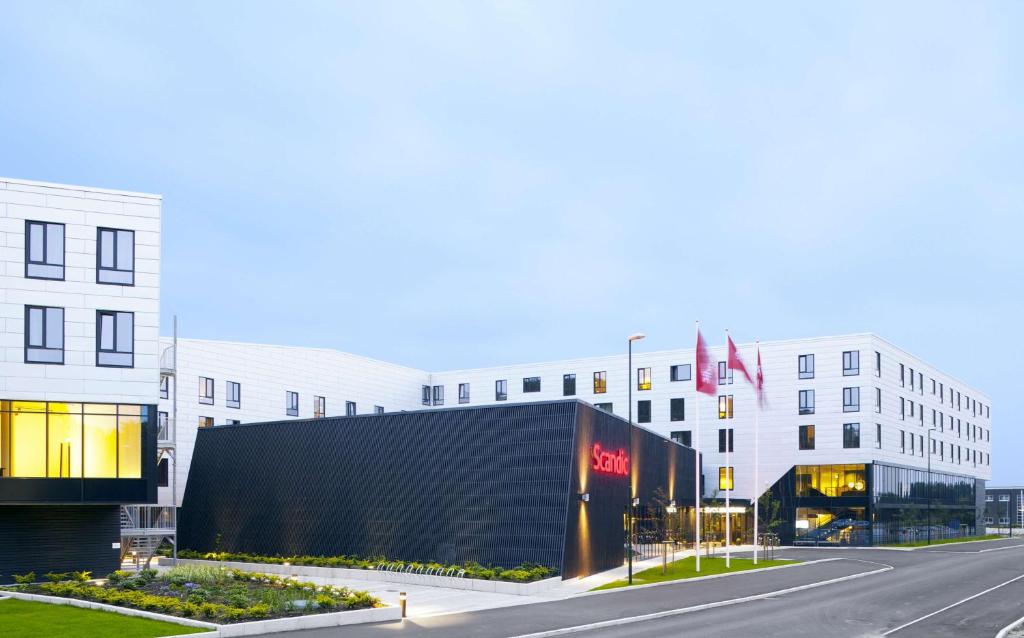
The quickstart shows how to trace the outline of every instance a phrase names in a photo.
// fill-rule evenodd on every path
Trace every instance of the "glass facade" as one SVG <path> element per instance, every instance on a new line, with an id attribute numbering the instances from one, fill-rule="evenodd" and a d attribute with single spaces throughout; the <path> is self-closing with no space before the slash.
<path id="1" fill-rule="evenodd" d="M 63 403 L 50 402 L 0 401 L 0 478 L 142 478 L 143 425 L 149 417 L 149 407 L 136 405 Z"/>
<path id="2" fill-rule="evenodd" d="M 837 464 L 833 465 L 806 465 L 796 466 L 796 497 L 830 497 L 865 496 L 867 488 L 865 465 L 861 464 Z"/>

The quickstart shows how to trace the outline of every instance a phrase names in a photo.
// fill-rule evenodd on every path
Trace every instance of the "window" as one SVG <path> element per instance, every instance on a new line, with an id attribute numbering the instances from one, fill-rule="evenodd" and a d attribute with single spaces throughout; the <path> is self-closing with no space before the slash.
<path id="1" fill-rule="evenodd" d="M 97 256 L 96 281 L 101 284 L 134 285 L 134 231 L 105 228 L 97 228 Z"/>
<path id="2" fill-rule="evenodd" d="M 909 437 L 910 444 L 909 451 L 910 455 L 914 455 L 915 453 L 915 437 L 913 433 L 911 433 Z"/>
<path id="3" fill-rule="evenodd" d="M 931 393 L 933 396 L 937 394 L 937 385 L 935 379 L 931 379 Z"/>
<path id="4" fill-rule="evenodd" d="M 200 376 L 199 379 L 199 398 L 198 400 L 200 404 L 210 405 L 214 404 L 214 379 Z"/>
<path id="5" fill-rule="evenodd" d="M 157 487 L 169 487 L 169 459 L 165 457 L 159 460 L 157 471 Z"/>
<path id="6" fill-rule="evenodd" d="M 718 430 L 719 450 L 720 454 L 727 452 L 732 453 L 734 450 L 734 439 L 733 428 L 721 428 Z"/>
<path id="7" fill-rule="evenodd" d="M 428 385 L 421 385 L 422 392 L 421 401 L 422 405 L 431 405 L 431 387 Z"/>
<path id="8" fill-rule="evenodd" d="M 286 416 L 298 416 L 299 412 L 299 396 L 297 392 L 290 391 L 286 391 Z"/>
<path id="9" fill-rule="evenodd" d="M 919 456 L 924 456 L 925 449 L 924 440 L 924 435 L 918 435 L 918 440 L 919 444 L 918 446 Z"/>
<path id="10" fill-rule="evenodd" d="M 920 395 L 923 395 L 924 391 L 924 386 L 923 373 L 919 372 L 918 375 L 918 390 Z"/>
<path id="11" fill-rule="evenodd" d="M 843 425 L 843 448 L 860 448 L 860 427 L 859 423 L 847 423 Z"/>
<path id="12" fill-rule="evenodd" d="M 938 414 L 938 427 L 940 432 L 943 432 L 945 428 L 945 420 L 943 412 L 939 411 Z"/>
<path id="13" fill-rule="evenodd" d="M 162 411 L 158 411 L 158 422 L 157 426 L 158 432 L 157 440 L 170 440 L 169 423 L 169 417 L 168 412 Z"/>
<path id="14" fill-rule="evenodd" d="M 906 435 L 905 431 L 900 431 L 900 452 L 905 454 L 906 450 Z"/>
<path id="15" fill-rule="evenodd" d="M 64 364 L 64 309 L 55 307 L 25 306 L 24 349 L 24 363 Z"/>
<path id="16" fill-rule="evenodd" d="M 444 404 L 444 385 L 433 385 L 433 405 L 439 406 Z"/>
<path id="17" fill-rule="evenodd" d="M 576 374 L 563 374 L 563 396 L 574 396 L 576 393 Z"/>
<path id="18" fill-rule="evenodd" d="M 97 348 L 96 365 L 106 367 L 134 367 L 134 312 L 125 312 L 98 310 L 96 316 Z"/>
<path id="19" fill-rule="evenodd" d="M 729 369 L 726 361 L 720 361 L 718 364 L 718 377 L 719 375 L 718 384 L 720 385 L 733 384 L 734 377 L 732 369 Z"/>
<path id="20" fill-rule="evenodd" d="M 939 384 L 939 391 L 938 393 L 940 401 L 940 404 L 944 404 L 945 393 L 944 392 L 944 385 L 941 381 Z"/>
<path id="21" fill-rule="evenodd" d="M 65 278 L 64 268 L 65 246 L 65 229 L 64 224 L 33 221 L 26 220 L 25 241 L 25 277 L 30 278 L 61 280 Z"/>
<path id="22" fill-rule="evenodd" d="M 683 431 L 672 431 L 670 435 L 672 440 L 688 447 L 692 447 L 692 433 L 688 429 Z"/>
<path id="23" fill-rule="evenodd" d="M 1009 499 L 1009 494 L 1000 494 L 999 497 L 999 502 L 1009 502 L 1010 498 Z"/>
<path id="24" fill-rule="evenodd" d="M 915 373 L 913 369 L 914 368 L 909 368 L 909 374 L 910 388 L 913 392 L 915 385 Z"/>
<path id="25" fill-rule="evenodd" d="M 814 414 L 815 410 L 815 390 L 801 390 L 798 392 L 799 404 L 798 413 L 802 415 Z"/>
<path id="26" fill-rule="evenodd" d="M 719 467 L 719 490 L 734 490 L 734 467 Z"/>
<path id="27" fill-rule="evenodd" d="M 523 379 L 523 393 L 533 393 L 541 391 L 541 381 L 540 377 L 529 377 Z"/>
<path id="28" fill-rule="evenodd" d="M 961 393 L 957 391 L 957 403 L 956 401 L 958 411 L 961 410 Z"/>
<path id="29" fill-rule="evenodd" d="M 876 424 L 876 428 L 875 445 L 877 449 L 882 449 L 882 428 L 881 424 Z"/>
<path id="30" fill-rule="evenodd" d="M 496 380 L 495 385 L 495 401 L 503 401 L 507 400 L 507 380 Z"/>
<path id="31" fill-rule="evenodd" d="M 881 356 L 880 352 L 875 351 L 875 366 L 876 376 L 880 378 L 881 376 Z"/>
<path id="32" fill-rule="evenodd" d="M 843 376 L 854 376 L 859 375 L 859 351 L 844 351 L 842 355 L 843 371 Z"/>
<path id="33" fill-rule="evenodd" d="M 160 398 L 167 399 L 169 398 L 169 377 L 167 376 L 161 375 L 160 380 Z"/>
<path id="34" fill-rule="evenodd" d="M 938 444 L 939 460 L 942 461 L 944 460 L 944 452 L 945 446 L 943 442 L 938 440 Z"/>
<path id="35" fill-rule="evenodd" d="M 237 419 L 226 419 L 225 421 L 225 425 L 240 425 L 241 421 Z"/>
<path id="36" fill-rule="evenodd" d="M 357 406 L 355 402 L 351 401 L 346 401 L 346 416 L 353 416 L 357 415 Z M 439 385 L 434 387 L 440 387 Z"/>
<path id="37" fill-rule="evenodd" d="M 685 398 L 672 398 L 670 401 L 670 421 L 685 421 Z"/>
<path id="38" fill-rule="evenodd" d="M 236 409 L 240 408 L 240 383 L 231 381 L 226 381 L 226 390 L 225 403 L 226 407 Z"/>
<path id="39" fill-rule="evenodd" d="M 613 413 L 613 403 L 596 403 L 595 407 L 609 413 Z"/>
<path id="40" fill-rule="evenodd" d="M 681 364 L 679 365 L 672 365 L 670 368 L 670 380 L 674 382 L 677 381 L 687 381 L 691 380 L 691 364 Z"/>
<path id="41" fill-rule="evenodd" d="M 651 368 L 637 368 L 637 391 L 645 391 L 650 390 L 652 386 L 651 379 Z"/>
<path id="42" fill-rule="evenodd" d="M 593 390 L 594 394 L 602 394 L 607 392 L 607 381 L 606 377 L 607 371 L 593 372 Z"/>
<path id="43" fill-rule="evenodd" d="M 907 402 L 909 410 L 909 415 L 912 419 L 915 415 L 915 409 L 914 405 L 915 405 L 913 401 L 908 400 Z"/>
<path id="44" fill-rule="evenodd" d="M 815 449 L 814 432 L 814 425 L 801 425 L 799 428 L 799 450 L 811 450 Z"/>
<path id="45" fill-rule="evenodd" d="M 198 428 L 212 428 L 214 425 L 214 421 L 213 417 L 207 416 L 199 416 L 198 421 Z"/>
<path id="46" fill-rule="evenodd" d="M 642 400 L 637 402 L 637 419 L 638 423 L 651 423 L 651 400 Z"/>
<path id="47" fill-rule="evenodd" d="M 375 405 L 374 408 L 374 414 L 381 415 L 385 413 L 384 407 L 383 406 Z"/>
<path id="48" fill-rule="evenodd" d="M 986 525 L 992 525 L 994 520 L 993 517 L 986 517 L 984 520 Z"/>
<path id="49" fill-rule="evenodd" d="M 719 419 L 733 419 L 733 395 L 719 395 L 718 399 L 719 405 Z"/>
<path id="50" fill-rule="evenodd" d="M 798 355 L 798 379 L 814 379 L 814 355 L 812 354 Z"/>
<path id="51" fill-rule="evenodd" d="M 900 374 L 899 378 L 901 387 L 905 386 L 905 380 L 904 375 L 905 371 L 904 364 L 900 363 L 902 364 L 899 364 Z"/>
<path id="52" fill-rule="evenodd" d="M 901 420 L 905 419 L 905 412 L 906 404 L 905 406 L 906 400 L 902 397 L 900 397 L 900 416 Z"/>
<path id="53" fill-rule="evenodd" d="M 880 414 L 882 411 L 882 401 L 881 394 L 882 396 L 881 388 L 875 388 L 876 392 L 875 393 L 875 412 Z"/>
<path id="54" fill-rule="evenodd" d="M 466 404 L 470 402 L 470 383 L 460 383 L 458 386 L 458 400 L 459 404 Z"/>
<path id="55" fill-rule="evenodd" d="M 326 400 L 324 396 L 318 396 L 314 395 L 314 403 L 313 410 L 314 418 L 322 418 L 326 417 Z"/>
<path id="56" fill-rule="evenodd" d="M 843 412 L 860 412 L 859 387 L 843 388 Z"/>

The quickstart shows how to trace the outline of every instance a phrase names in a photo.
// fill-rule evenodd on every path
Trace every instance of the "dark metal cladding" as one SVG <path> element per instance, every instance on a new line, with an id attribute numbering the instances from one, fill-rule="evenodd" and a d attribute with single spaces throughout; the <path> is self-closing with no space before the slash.
<path id="1" fill-rule="evenodd" d="M 622 515 L 628 478 L 603 474 L 590 481 L 595 506 L 584 539 L 578 535 L 581 477 L 590 473 L 591 441 L 605 437 L 610 447 L 625 439 L 626 421 L 573 400 L 224 426 L 199 430 L 179 520 L 178 535 L 182 548 L 274 555 L 331 555 L 348 554 L 451 563 L 470 561 L 510 567 L 526 561 L 558 567 L 567 578 L 623 561 Z M 666 450 L 688 450 L 645 431 L 638 431 L 639 452 L 651 457 L 643 474 L 664 474 Z M 601 545 L 585 552 L 601 558 L 595 562 L 580 562 L 576 545 L 581 542 Z M 692 464 L 687 466 L 692 487 Z"/>
<path id="2" fill-rule="evenodd" d="M 113 545 L 120 540 L 119 505 L 96 506 L 90 505 L 50 506 L 17 505 L 0 507 L 0 584 L 13 583 L 13 574 L 35 572 L 38 580 L 45 580 L 45 572 L 91 571 L 93 577 L 102 577 L 119 568 L 119 549 Z"/>

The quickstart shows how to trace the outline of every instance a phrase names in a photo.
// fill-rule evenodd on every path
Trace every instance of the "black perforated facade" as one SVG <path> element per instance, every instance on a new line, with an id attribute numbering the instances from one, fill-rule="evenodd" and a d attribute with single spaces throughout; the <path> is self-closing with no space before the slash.
<path id="1" fill-rule="evenodd" d="M 555 566 L 568 578 L 623 564 L 623 513 L 628 500 L 628 476 L 593 470 L 593 443 L 607 450 L 628 450 L 626 421 L 573 400 L 214 427 L 199 430 L 179 520 L 178 535 L 182 548 L 271 554 L 356 555 L 457 563 L 472 561 L 509 567 L 526 561 Z M 633 427 L 633 474 L 642 503 L 659 489 L 675 493 L 680 506 L 692 503 L 693 451 L 647 431 Z"/>

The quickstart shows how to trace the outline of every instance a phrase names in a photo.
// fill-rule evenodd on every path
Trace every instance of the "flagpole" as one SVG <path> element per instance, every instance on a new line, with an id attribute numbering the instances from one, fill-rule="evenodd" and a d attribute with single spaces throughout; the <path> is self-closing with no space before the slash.
<path id="1" fill-rule="evenodd" d="M 700 411 L 699 406 L 701 393 L 699 389 L 695 394 L 696 423 L 695 434 L 695 461 L 694 465 L 695 475 L 695 572 L 700 573 L 700 540 L 701 520 L 700 516 L 701 494 L 701 484 L 700 427 Z M 699 344 L 699 321 L 695 321 L 696 344 Z M 699 376 L 702 372 L 696 364 L 695 384 L 700 384 Z M 695 364 L 697 358 L 698 348 L 695 344 Z"/>
<path id="2" fill-rule="evenodd" d="M 759 476 L 759 418 L 761 407 L 761 403 L 759 394 L 760 390 L 755 384 L 755 430 L 754 435 L 755 439 L 754 452 L 755 456 L 754 463 L 754 506 L 753 539 L 754 548 L 753 553 L 753 564 L 757 566 L 758 558 L 758 526 L 760 489 Z M 758 371 L 760 368 L 759 341 L 756 343 Z"/>
<path id="3" fill-rule="evenodd" d="M 730 462 L 731 458 L 730 451 L 732 441 L 730 423 L 729 402 L 728 395 L 726 395 L 725 412 L 726 421 L 725 434 L 726 485 L 725 496 L 725 524 L 726 546 L 726 568 L 729 569 L 731 565 L 731 538 L 730 493 L 732 485 L 731 466 Z M 729 380 L 730 360 L 729 346 L 730 338 L 728 329 L 725 330 L 727 339 L 726 348 L 726 383 L 728 386 Z"/>

